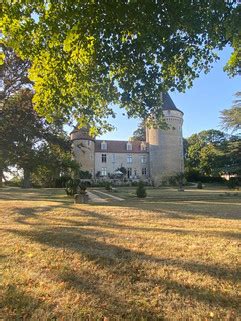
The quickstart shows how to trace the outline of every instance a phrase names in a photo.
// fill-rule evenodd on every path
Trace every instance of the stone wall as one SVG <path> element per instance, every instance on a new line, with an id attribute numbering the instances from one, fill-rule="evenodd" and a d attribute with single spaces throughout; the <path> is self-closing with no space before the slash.
<path id="1" fill-rule="evenodd" d="M 94 156 L 95 142 L 92 140 L 78 139 L 80 140 L 74 140 L 72 143 L 72 148 L 74 156 L 74 159 L 78 162 L 80 166 L 80 170 L 87 171 L 89 171 L 92 175 L 93 178 L 95 171 L 95 161 Z"/>
<path id="2" fill-rule="evenodd" d="M 164 112 L 165 118 L 168 125 L 169 129 L 165 130 L 157 129 L 153 128 L 147 129 L 147 139 L 149 144 L 150 156 L 150 175 L 156 185 L 158 185 L 165 179 L 169 177 L 177 174 L 183 172 L 184 168 L 183 151 L 183 144 L 182 131 L 183 115 L 180 111 L 176 110 L 168 110 Z"/>
<path id="3" fill-rule="evenodd" d="M 149 156 L 147 152 L 143 153 L 115 153 L 115 154 L 102 151 L 104 152 L 96 152 L 95 155 L 95 172 L 102 172 L 102 168 L 106 168 L 106 172 L 112 174 L 116 169 L 121 167 L 130 168 L 132 169 L 132 175 L 133 177 L 136 170 L 136 175 L 140 177 L 142 176 L 142 168 L 146 168 L 147 172 L 146 178 L 147 177 L 149 176 Z M 142 163 L 140 158 L 144 156 L 146 159 L 146 163 Z M 102 155 L 106 155 L 106 163 L 102 161 Z M 128 156 L 131 156 L 133 162 L 129 163 L 128 164 Z"/>

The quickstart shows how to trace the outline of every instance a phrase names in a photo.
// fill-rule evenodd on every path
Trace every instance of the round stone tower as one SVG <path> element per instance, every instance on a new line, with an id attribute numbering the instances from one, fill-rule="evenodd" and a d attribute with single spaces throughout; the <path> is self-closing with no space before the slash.
<path id="1" fill-rule="evenodd" d="M 80 170 L 85 171 L 89 171 L 92 175 L 92 177 L 94 177 L 95 171 L 95 139 L 89 135 L 88 130 L 87 128 L 83 128 L 79 129 L 76 129 L 71 132 L 70 136 L 72 143 L 72 147 L 74 159 L 78 162 L 80 166 Z"/>
<path id="2" fill-rule="evenodd" d="M 183 120 L 183 112 L 176 107 L 168 93 L 164 93 L 163 96 L 163 105 L 162 107 L 165 120 L 169 128 L 165 130 L 157 128 L 146 128 L 146 140 L 149 145 L 149 151 L 150 177 L 153 181 L 155 186 L 159 185 L 164 181 L 168 180 L 172 176 L 183 173 L 184 169 L 183 146 L 182 128 Z"/>

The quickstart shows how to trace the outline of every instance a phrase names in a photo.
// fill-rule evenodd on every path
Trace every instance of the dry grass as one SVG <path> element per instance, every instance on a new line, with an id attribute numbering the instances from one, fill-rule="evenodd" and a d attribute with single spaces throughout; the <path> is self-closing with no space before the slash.
<path id="1" fill-rule="evenodd" d="M 225 195 L 219 191 L 188 191 L 184 193 L 178 193 L 172 190 L 149 190 L 149 198 L 140 201 L 131 197 L 132 189 L 119 191 L 115 196 L 125 196 L 127 201 L 118 203 L 112 202 L 107 205 L 75 205 L 58 190 L 38 190 L 22 191 L 15 189 L 5 189 L 0 192 L 1 252 L 2 267 L 1 310 L 3 320 L 170 320 L 240 320 L 240 305 L 241 199 L 241 193 L 229 196 Z"/>

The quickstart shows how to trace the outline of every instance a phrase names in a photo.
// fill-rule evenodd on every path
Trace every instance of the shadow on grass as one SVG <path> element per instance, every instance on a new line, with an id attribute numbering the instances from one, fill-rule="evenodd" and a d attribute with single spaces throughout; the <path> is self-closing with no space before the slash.
<path id="1" fill-rule="evenodd" d="M 51 320 L 55 320 L 55 315 L 51 313 L 51 307 L 46 305 L 41 299 L 34 298 L 30 295 L 25 293 L 19 289 L 14 285 L 10 284 L 5 287 L 2 297 L 0 305 L 4 318 L 4 320 L 8 321 L 17 320 L 31 320 L 32 316 L 34 310 L 44 310 L 49 312 L 44 316 L 41 312 L 40 318 L 42 317 Z M 40 320 L 37 315 L 35 320 Z"/>
<path id="2" fill-rule="evenodd" d="M 49 220 L 52 226 L 69 225 L 79 227 L 87 227 L 118 228 L 122 230 L 150 232 L 157 233 L 165 233 L 177 235 L 187 235 L 207 237 L 223 237 L 229 239 L 234 239 L 239 241 L 241 238 L 241 233 L 237 232 L 200 230 L 173 227 L 168 223 L 169 228 L 157 227 L 144 227 L 122 224 L 118 223 L 110 217 L 110 216 L 86 209 L 64 204 L 60 205 L 55 205 L 36 207 L 17 207 L 13 210 L 21 216 L 13 219 L 16 223 L 39 226 L 46 226 Z M 71 210 L 71 214 L 78 218 L 85 218 L 84 222 L 74 219 L 59 217 L 61 218 L 42 215 L 57 209 L 62 209 Z M 195 218 L 184 214 L 183 215 L 170 211 L 161 212 L 151 210 L 150 212 L 156 214 L 160 213 L 162 218 L 173 219 L 186 219 Z M 30 222 L 27 220 L 34 217 L 35 221 Z"/>
<path id="3" fill-rule="evenodd" d="M 144 254 L 146 253 L 131 250 L 123 247 L 105 243 L 96 239 L 98 232 L 90 230 L 77 230 L 72 227 L 49 229 L 26 231 L 10 230 L 8 231 L 28 239 L 32 242 L 36 242 L 56 248 L 67 249 L 78 253 L 84 256 L 87 260 L 95 263 L 99 268 L 104 270 L 111 275 L 115 274 L 117 279 L 124 280 L 127 285 L 129 291 L 136 291 L 135 286 L 140 282 L 144 281 L 148 283 L 150 288 L 160 284 L 167 291 L 178 294 L 182 297 L 193 299 L 213 305 L 217 307 L 228 308 L 237 308 L 239 303 L 239 298 L 224 293 L 213 291 L 204 287 L 190 285 L 170 279 L 162 278 L 154 278 L 149 276 L 147 271 L 142 268 L 143 264 L 147 266 L 151 263 L 154 263 L 166 267 L 176 268 L 194 273 L 200 273 L 200 275 L 208 275 L 217 279 L 227 279 L 235 284 L 241 277 L 241 272 L 237 269 L 228 269 L 220 266 L 176 259 L 167 259 Z M 82 291 L 89 289 L 93 286 L 91 290 L 100 298 L 108 294 L 103 293 L 91 283 L 86 283 L 71 271 L 66 274 L 59 274 L 59 278 Z M 113 310 L 118 299 L 123 306 L 123 312 L 129 304 L 116 294 L 116 297 L 109 297 L 108 304 Z M 141 311 L 143 317 L 149 317 L 151 312 L 149 311 Z M 115 284 L 116 288 L 115 293 L 119 293 L 118 284 Z M 127 308 L 133 309 L 133 304 Z M 126 289 L 122 287 L 122 293 Z M 107 238 L 110 235 L 106 234 Z"/>

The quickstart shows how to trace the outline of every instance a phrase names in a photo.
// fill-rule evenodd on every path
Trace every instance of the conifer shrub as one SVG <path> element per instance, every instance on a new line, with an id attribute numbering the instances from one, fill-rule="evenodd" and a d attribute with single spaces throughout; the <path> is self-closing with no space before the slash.
<path id="1" fill-rule="evenodd" d="M 147 196 L 146 189 L 143 182 L 141 180 L 138 184 L 138 186 L 136 190 L 136 194 L 138 198 L 145 198 Z"/>
<path id="2" fill-rule="evenodd" d="M 110 182 L 105 182 L 105 188 L 107 191 L 111 191 L 112 190 L 112 186 Z"/>

